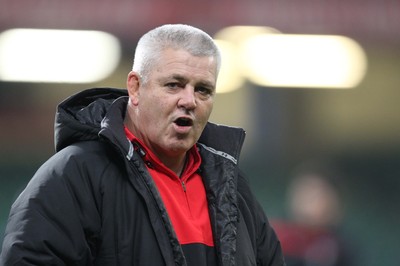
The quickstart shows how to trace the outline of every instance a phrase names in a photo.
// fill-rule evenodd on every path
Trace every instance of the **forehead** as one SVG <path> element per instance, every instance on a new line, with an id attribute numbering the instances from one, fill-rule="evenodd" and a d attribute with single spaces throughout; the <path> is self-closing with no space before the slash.
<path id="1" fill-rule="evenodd" d="M 169 76 L 174 76 L 179 75 L 188 78 L 193 78 L 205 80 L 214 84 L 216 83 L 217 73 L 217 64 L 216 59 L 211 56 L 195 56 L 184 50 L 176 50 L 168 48 L 161 53 L 159 58 L 155 64 L 152 73 L 156 75 Z"/>

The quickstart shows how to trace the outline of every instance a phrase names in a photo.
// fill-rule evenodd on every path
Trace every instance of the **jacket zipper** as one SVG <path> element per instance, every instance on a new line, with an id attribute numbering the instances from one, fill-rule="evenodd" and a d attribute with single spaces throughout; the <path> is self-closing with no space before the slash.
<path id="1" fill-rule="evenodd" d="M 181 181 L 181 183 L 183 190 L 185 193 L 186 195 L 186 186 L 184 181 Z"/>
<path id="2" fill-rule="evenodd" d="M 185 181 L 181 181 L 183 180 L 179 181 L 181 182 L 181 184 L 183 191 L 186 202 L 186 203 L 188 210 L 188 215 L 192 218 L 193 218 L 192 215 L 191 207 L 189 201 L 188 197 L 187 196 L 186 185 Z"/>

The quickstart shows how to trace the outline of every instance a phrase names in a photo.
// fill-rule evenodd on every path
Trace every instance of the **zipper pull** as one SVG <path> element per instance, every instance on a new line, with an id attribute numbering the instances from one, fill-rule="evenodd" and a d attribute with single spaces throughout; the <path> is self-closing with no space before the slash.
<path id="1" fill-rule="evenodd" d="M 184 181 L 181 181 L 181 184 L 184 192 L 186 192 L 186 188 L 185 183 Z"/>

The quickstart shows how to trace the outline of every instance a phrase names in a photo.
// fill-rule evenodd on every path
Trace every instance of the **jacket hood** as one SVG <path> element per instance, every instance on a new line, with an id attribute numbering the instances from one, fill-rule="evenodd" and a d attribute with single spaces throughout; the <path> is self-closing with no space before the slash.
<path id="1" fill-rule="evenodd" d="M 104 88 L 94 88 L 92 89 L 86 90 L 73 95 L 66 99 L 57 106 L 55 121 L 55 128 L 54 132 L 55 148 L 58 151 L 67 146 L 78 141 L 98 139 L 98 134 L 101 129 L 101 123 L 112 103 L 118 98 L 128 95 L 126 89 Z"/>

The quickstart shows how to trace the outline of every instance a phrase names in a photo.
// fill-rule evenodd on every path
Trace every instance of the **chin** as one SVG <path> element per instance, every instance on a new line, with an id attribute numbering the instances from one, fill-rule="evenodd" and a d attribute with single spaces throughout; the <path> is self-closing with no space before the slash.
<path id="1" fill-rule="evenodd" d="M 194 142 L 182 141 L 178 141 L 177 143 L 173 143 L 173 144 L 169 146 L 169 149 L 175 153 L 175 154 L 184 153 L 191 149 L 195 143 Z"/>

